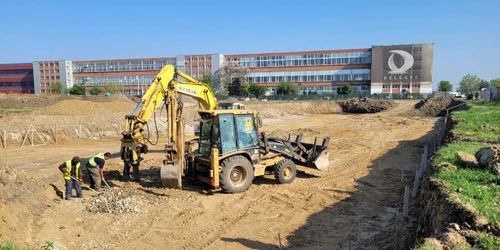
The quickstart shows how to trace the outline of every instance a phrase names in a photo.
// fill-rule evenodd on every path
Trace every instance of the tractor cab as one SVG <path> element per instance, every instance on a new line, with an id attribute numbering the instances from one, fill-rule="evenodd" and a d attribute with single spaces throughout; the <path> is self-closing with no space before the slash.
<path id="1" fill-rule="evenodd" d="M 248 155 L 251 159 L 258 159 L 259 155 L 259 145 L 258 128 L 261 124 L 260 119 L 256 119 L 254 111 L 246 110 L 216 110 L 212 111 L 202 111 L 199 113 L 201 118 L 199 137 L 199 146 L 198 151 L 199 155 L 209 157 L 211 153 L 212 148 L 217 147 L 221 160 L 226 155 L 232 155 L 237 152 L 241 152 Z"/>

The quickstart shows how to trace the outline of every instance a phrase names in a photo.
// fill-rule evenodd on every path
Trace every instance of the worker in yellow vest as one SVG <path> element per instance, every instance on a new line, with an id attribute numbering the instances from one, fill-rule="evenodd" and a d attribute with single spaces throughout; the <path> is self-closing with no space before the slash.
<path id="1" fill-rule="evenodd" d="M 82 199 L 82 194 L 81 183 L 83 183 L 82 174 L 80 168 L 80 159 L 77 155 L 70 160 L 66 161 L 59 166 L 59 170 L 63 173 L 63 176 L 65 180 L 66 190 L 66 200 L 71 199 L 73 186 L 74 188 L 75 186 L 77 197 Z"/>
<path id="2" fill-rule="evenodd" d="M 112 155 L 108 152 L 104 153 L 99 153 L 90 158 L 89 159 L 86 165 L 88 173 L 90 177 L 90 187 L 96 190 L 97 191 L 101 186 L 101 181 L 105 181 L 103 170 L 105 163 L 105 161 L 109 159 Z"/>

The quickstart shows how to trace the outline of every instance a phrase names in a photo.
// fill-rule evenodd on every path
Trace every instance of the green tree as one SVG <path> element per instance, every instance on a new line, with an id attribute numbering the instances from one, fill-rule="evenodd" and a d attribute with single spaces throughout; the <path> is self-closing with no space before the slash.
<path id="1" fill-rule="evenodd" d="M 90 91 L 90 94 L 93 95 L 98 95 L 102 93 L 102 89 L 96 86 L 93 86 Z"/>
<path id="2" fill-rule="evenodd" d="M 262 86 L 257 84 L 250 84 L 250 88 L 249 86 L 248 91 L 249 93 L 257 98 L 259 98 L 263 96 L 266 92 L 268 88 L 266 86 Z"/>
<path id="3" fill-rule="evenodd" d="M 463 77 L 459 84 L 460 92 L 466 94 L 471 94 L 478 90 L 479 85 L 481 80 L 476 76 L 478 75 L 471 75 L 469 72 L 467 75 Z"/>
<path id="4" fill-rule="evenodd" d="M 72 95 L 85 95 L 85 93 L 86 91 L 84 86 L 80 86 L 77 85 L 73 86 L 73 87 L 69 89 L 69 94 Z"/>
<path id="5" fill-rule="evenodd" d="M 439 82 L 438 87 L 438 91 L 447 92 L 453 91 L 452 90 L 452 83 L 451 85 L 449 81 L 447 81 L 443 80 Z"/>
<path id="6" fill-rule="evenodd" d="M 296 95 L 298 92 L 298 87 L 296 86 L 292 83 L 288 81 L 281 81 L 277 89 L 277 94 L 280 95 Z"/>
<path id="7" fill-rule="evenodd" d="M 348 84 L 345 85 L 337 88 L 337 93 L 340 94 L 353 94 L 354 92 L 354 90 L 352 86 Z"/>
<path id="8" fill-rule="evenodd" d="M 203 78 L 202 82 L 206 84 L 213 90 L 214 90 L 213 82 L 213 78 L 211 74 L 210 73 L 206 73 L 203 77 Z"/>
<path id="9" fill-rule="evenodd" d="M 500 87 L 500 78 L 495 78 L 497 79 L 492 79 L 490 82 L 492 87 Z"/>
<path id="10" fill-rule="evenodd" d="M 62 85 L 60 82 L 56 82 L 50 85 L 51 90 L 55 93 L 61 93 L 62 91 L 63 86 Z"/>
<path id="11" fill-rule="evenodd" d="M 478 86 L 478 90 L 480 90 L 484 88 L 485 88 L 489 89 L 490 87 L 490 82 L 487 81 L 483 79 L 484 80 L 481 80 Z"/>

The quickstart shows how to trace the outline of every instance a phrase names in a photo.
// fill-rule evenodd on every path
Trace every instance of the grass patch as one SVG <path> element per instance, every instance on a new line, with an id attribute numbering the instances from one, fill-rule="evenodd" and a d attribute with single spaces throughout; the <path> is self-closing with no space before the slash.
<path id="1" fill-rule="evenodd" d="M 29 111 L 29 109 L 25 107 L 21 106 L 8 106 L 0 105 L 0 112 L 22 112 Z"/>
<path id="2" fill-rule="evenodd" d="M 456 191 L 459 187 L 461 190 L 458 194 L 462 202 L 470 204 L 483 216 L 488 219 L 489 222 L 494 223 L 500 222 L 500 178 L 487 169 L 483 169 L 466 165 L 456 156 L 456 151 L 463 151 L 467 153 L 473 154 L 478 151 L 481 147 L 488 146 L 488 144 L 482 143 L 459 142 L 450 144 L 442 148 L 437 152 L 435 160 L 436 164 L 448 162 L 458 167 L 456 170 L 444 169 L 440 169 L 435 172 L 433 176 L 445 181 L 447 185 L 451 190 Z"/>
<path id="3" fill-rule="evenodd" d="M 458 120 L 463 119 L 452 129 L 452 133 L 457 136 L 478 139 L 483 139 L 496 140 L 500 139 L 500 102 L 469 102 L 468 104 L 471 108 L 466 111 L 457 111 L 452 113 L 453 120 Z"/>
<path id="4" fill-rule="evenodd" d="M 482 232 L 480 234 L 482 238 L 481 240 L 480 247 L 482 249 L 486 249 L 491 250 L 500 249 L 500 237 L 497 237 L 493 235 Z"/>

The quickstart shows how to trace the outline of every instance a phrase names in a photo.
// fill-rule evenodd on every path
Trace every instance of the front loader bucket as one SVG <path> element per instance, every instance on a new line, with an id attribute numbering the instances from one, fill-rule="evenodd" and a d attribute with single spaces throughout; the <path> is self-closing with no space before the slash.
<path id="1" fill-rule="evenodd" d="M 160 175 L 162 183 L 163 186 L 169 188 L 182 188 L 182 178 L 181 169 L 179 165 L 174 163 L 168 163 L 161 166 Z"/>
<path id="2" fill-rule="evenodd" d="M 329 165 L 329 152 L 326 150 L 322 151 L 324 152 L 319 153 L 315 160 L 312 163 L 314 167 L 321 171 L 328 171 Z"/>

